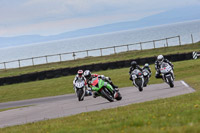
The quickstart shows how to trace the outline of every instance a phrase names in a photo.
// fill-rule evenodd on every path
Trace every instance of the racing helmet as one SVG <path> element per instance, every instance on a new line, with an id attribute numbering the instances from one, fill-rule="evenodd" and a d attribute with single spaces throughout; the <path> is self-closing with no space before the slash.
<path id="1" fill-rule="evenodd" d="M 144 68 L 149 68 L 149 64 L 147 63 L 145 63 Z"/>
<path id="2" fill-rule="evenodd" d="M 78 74 L 79 77 L 82 77 L 83 73 L 83 70 L 78 70 L 77 74 Z"/>
<path id="3" fill-rule="evenodd" d="M 91 78 L 91 74 L 90 70 L 86 70 L 85 69 L 84 76 L 87 80 Z"/>
<path id="4" fill-rule="evenodd" d="M 159 63 L 163 62 L 164 58 L 163 55 L 159 55 L 157 58 L 157 60 Z"/>
<path id="5" fill-rule="evenodd" d="M 135 68 L 137 64 L 137 62 L 136 61 L 132 61 L 131 64 L 132 67 Z"/>

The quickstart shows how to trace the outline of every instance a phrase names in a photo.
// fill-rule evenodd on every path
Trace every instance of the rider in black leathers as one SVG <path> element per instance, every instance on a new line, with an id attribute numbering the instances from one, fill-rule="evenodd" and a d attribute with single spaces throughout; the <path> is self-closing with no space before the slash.
<path id="1" fill-rule="evenodd" d="M 134 69 L 139 69 L 142 73 L 142 69 L 139 65 L 138 66 L 136 61 L 132 61 L 131 64 L 131 66 L 129 72 L 130 78 L 128 78 L 132 81 L 133 80 L 131 75 L 132 71 L 136 70 Z"/>

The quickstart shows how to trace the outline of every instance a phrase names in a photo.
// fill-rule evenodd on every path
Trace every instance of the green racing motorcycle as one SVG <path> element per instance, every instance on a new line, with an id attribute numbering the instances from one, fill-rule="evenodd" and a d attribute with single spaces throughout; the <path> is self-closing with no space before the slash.
<path id="1" fill-rule="evenodd" d="M 115 99 L 114 97 L 114 90 L 112 86 L 108 83 L 101 79 L 101 78 L 96 77 L 92 79 L 91 84 L 92 91 L 96 91 L 96 93 L 109 101 L 112 102 L 115 100 L 113 99 L 120 100 L 122 99 L 121 93 L 120 95 L 119 91 L 115 91 L 117 93 Z"/>

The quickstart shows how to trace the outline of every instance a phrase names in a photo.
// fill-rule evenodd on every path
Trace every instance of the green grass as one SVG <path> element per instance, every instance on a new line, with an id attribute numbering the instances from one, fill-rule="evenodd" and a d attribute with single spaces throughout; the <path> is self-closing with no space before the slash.
<path id="1" fill-rule="evenodd" d="M 88 132 L 94 133 L 97 132 L 103 132 L 101 133 L 109 132 L 114 133 L 118 132 L 123 133 L 131 132 L 158 133 L 199 133 L 200 131 L 200 114 L 200 81 L 199 83 L 200 75 L 200 59 L 196 60 L 193 60 L 177 62 L 174 63 L 175 69 L 176 80 L 183 80 L 187 82 L 191 87 L 195 88 L 196 92 L 195 93 L 187 94 L 170 98 L 163 99 L 146 102 L 143 103 L 133 104 L 127 106 L 104 110 L 85 113 L 80 114 L 56 119 L 43 121 L 39 122 L 16 126 L 0 129 L 0 132 L 11 133 L 50 133 L 81 132 L 79 133 Z M 127 72 L 127 68 L 119 69 L 103 71 L 99 72 L 99 73 L 112 76 L 114 82 L 116 82 L 120 87 L 125 86 L 130 86 L 130 81 L 128 81 Z M 161 80 L 156 80 L 153 76 L 149 83 L 158 83 L 163 81 Z M 63 80 L 61 77 L 57 79 Z M 46 80 L 41 82 L 47 82 Z M 125 82 L 126 84 L 122 83 Z"/>
<path id="2" fill-rule="evenodd" d="M 145 57 L 156 56 L 160 54 L 165 54 L 163 55 L 171 54 L 189 52 L 196 51 L 200 51 L 200 42 L 198 42 L 198 43 L 186 45 L 179 46 L 175 46 L 164 48 L 160 48 L 147 50 L 139 51 L 134 51 L 124 52 L 107 56 L 97 57 L 90 57 L 76 60 L 68 61 L 57 63 L 51 63 L 42 65 L 38 65 L 34 66 L 20 68 L 14 69 L 8 69 L 7 71 L 3 70 L 0 71 L 0 77 L 4 77 L 18 75 L 27 73 L 36 72 L 47 70 L 49 70 L 61 68 L 72 67 L 91 64 L 98 63 L 100 63 L 116 61 L 132 59 L 141 58 Z"/>

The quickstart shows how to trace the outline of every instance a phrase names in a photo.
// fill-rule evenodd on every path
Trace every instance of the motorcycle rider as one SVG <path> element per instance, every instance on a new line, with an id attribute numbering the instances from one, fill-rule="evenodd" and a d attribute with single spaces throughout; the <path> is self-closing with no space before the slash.
<path id="1" fill-rule="evenodd" d="M 78 70 L 77 74 L 74 79 L 73 82 L 73 87 L 76 93 L 76 89 L 75 85 L 76 81 L 81 79 L 82 80 L 85 82 L 86 94 L 86 96 L 91 96 L 92 94 L 92 92 L 88 90 L 88 89 L 85 77 L 83 75 L 83 70 Z"/>
<path id="2" fill-rule="evenodd" d="M 118 91 L 117 87 L 118 89 L 118 86 L 115 86 L 111 80 L 111 78 L 109 77 L 105 77 L 104 75 L 92 74 L 91 74 L 90 70 L 85 70 L 84 75 L 85 79 L 86 78 L 88 86 L 91 86 L 91 83 L 92 79 L 97 77 L 100 78 L 111 85 L 113 88 L 114 94 L 114 98 L 118 97 L 117 96 L 116 90 L 117 91 Z M 94 91 L 93 96 L 95 99 L 98 95 L 99 96 L 96 91 L 95 93 Z"/>
<path id="3" fill-rule="evenodd" d="M 131 64 L 131 66 L 129 72 L 130 78 L 129 78 L 132 82 L 133 80 L 131 75 L 132 71 L 134 71 L 135 69 L 139 69 L 142 73 L 142 69 L 139 65 L 138 66 L 136 61 L 132 61 Z"/>
<path id="4" fill-rule="evenodd" d="M 151 76 L 151 68 L 150 68 L 148 63 L 145 63 L 144 67 L 142 68 L 143 70 L 146 69 L 149 71 L 149 75 Z"/>
<path id="5" fill-rule="evenodd" d="M 163 58 L 165 57 L 163 55 L 159 55 L 158 54 L 157 59 L 155 62 L 155 67 L 156 73 L 155 77 L 158 78 L 162 78 L 161 74 L 160 69 L 162 62 L 168 63 L 172 68 L 173 70 L 173 64 L 168 60 Z M 174 75 L 173 76 L 175 79 Z"/>

